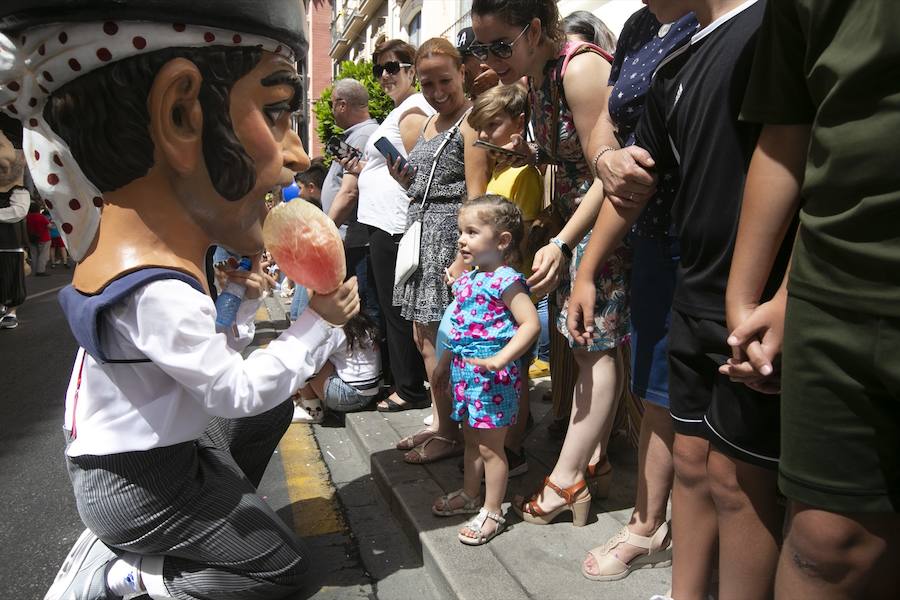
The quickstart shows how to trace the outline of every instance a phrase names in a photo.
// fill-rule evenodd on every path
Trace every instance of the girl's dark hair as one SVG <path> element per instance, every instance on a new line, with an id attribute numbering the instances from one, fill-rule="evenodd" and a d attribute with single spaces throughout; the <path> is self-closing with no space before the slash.
<path id="1" fill-rule="evenodd" d="M 472 0 L 471 15 L 494 15 L 508 24 L 523 28 L 530 23 L 533 18 L 539 18 L 542 28 L 542 35 L 558 45 L 564 41 L 564 35 L 560 26 L 560 20 L 556 0 Z"/>
<path id="2" fill-rule="evenodd" d="M 44 116 L 50 126 L 68 145 L 87 178 L 102 192 L 113 191 L 145 175 L 154 164 L 154 147 L 149 131 L 150 118 L 147 103 L 149 93 L 159 69 L 168 62 L 179 57 L 192 61 L 203 76 L 198 99 L 203 111 L 202 149 L 207 168 L 215 190 L 227 200 L 238 200 L 248 193 L 256 184 L 255 165 L 235 135 L 229 112 L 229 96 L 232 86 L 258 64 L 262 56 L 262 50 L 252 47 L 231 48 L 211 47 L 207 48 L 168 48 L 124 59 L 79 77 L 53 93 L 44 110 Z"/>
<path id="3" fill-rule="evenodd" d="M 511 264 L 519 264 L 522 258 L 520 250 L 524 234 L 524 226 L 521 209 L 503 196 L 495 194 L 486 194 L 463 202 L 462 210 L 476 210 L 479 218 L 493 227 L 497 233 L 507 232 L 511 233 L 511 241 L 504 253 L 504 259 Z"/>
<path id="4" fill-rule="evenodd" d="M 562 22 L 562 28 L 565 34 L 578 36 L 584 41 L 595 44 L 610 54 L 615 52 L 617 40 L 615 35 L 600 18 L 588 11 L 580 10 L 567 15 Z"/>
<path id="5" fill-rule="evenodd" d="M 347 345 L 348 351 L 352 351 L 356 347 L 362 347 L 368 345 L 374 345 L 377 341 L 379 337 L 379 330 L 375 323 L 364 311 L 360 311 L 343 326 L 343 330 L 347 340 Z"/>
<path id="6" fill-rule="evenodd" d="M 381 55 L 389 52 L 392 53 L 402 62 L 413 64 L 416 52 L 415 47 L 404 41 L 399 39 L 391 39 L 383 42 L 377 46 L 372 55 L 372 62 L 377 63 Z"/>

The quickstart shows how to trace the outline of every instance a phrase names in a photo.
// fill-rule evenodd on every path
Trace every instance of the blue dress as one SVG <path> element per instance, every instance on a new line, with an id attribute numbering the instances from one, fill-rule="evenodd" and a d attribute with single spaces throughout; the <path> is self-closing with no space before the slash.
<path id="1" fill-rule="evenodd" d="M 518 328 L 509 309 L 501 298 L 511 284 L 519 282 L 527 289 L 523 275 L 510 267 L 502 266 L 493 272 L 471 271 L 463 274 L 453 285 L 456 304 L 451 313 L 447 344 L 452 353 L 451 372 L 453 407 L 450 417 L 460 422 L 468 416 L 469 425 L 474 428 L 494 428 L 505 427 L 516 423 L 522 379 L 517 360 L 495 372 L 465 363 L 464 358 L 486 358 L 499 352 L 513 337 Z"/>

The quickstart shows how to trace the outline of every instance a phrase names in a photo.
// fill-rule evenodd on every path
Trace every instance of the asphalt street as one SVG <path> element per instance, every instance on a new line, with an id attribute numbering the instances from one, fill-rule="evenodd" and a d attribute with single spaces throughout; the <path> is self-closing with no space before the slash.
<path id="1" fill-rule="evenodd" d="M 42 598 L 66 553 L 83 528 L 77 513 L 63 459 L 64 441 L 62 432 L 65 393 L 77 347 L 57 302 L 58 289 L 69 283 L 72 271 L 62 269 L 48 269 L 49 277 L 38 278 L 33 276 L 27 277 L 28 301 L 18 310 L 19 326 L 14 330 L 0 330 L 0 474 L 3 489 L 0 505 L 0 594 L 5 599 L 28 600 Z"/>

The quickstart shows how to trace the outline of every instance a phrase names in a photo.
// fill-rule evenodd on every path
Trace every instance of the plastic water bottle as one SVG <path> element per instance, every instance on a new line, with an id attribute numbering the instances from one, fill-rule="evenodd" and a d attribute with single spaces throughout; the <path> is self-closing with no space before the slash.
<path id="1" fill-rule="evenodd" d="M 232 327 L 236 319 L 236 316 L 246 290 L 246 286 L 235 282 L 229 282 L 219 295 L 216 302 L 216 327 L 220 330 L 226 330 Z M 249 271 L 251 266 L 251 261 L 247 258 L 242 258 L 238 266 L 238 270 Z"/>

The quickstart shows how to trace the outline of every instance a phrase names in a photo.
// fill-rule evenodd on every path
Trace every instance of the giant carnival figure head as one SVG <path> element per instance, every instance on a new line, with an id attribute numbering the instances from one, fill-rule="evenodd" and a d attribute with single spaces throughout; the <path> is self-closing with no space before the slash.
<path id="1" fill-rule="evenodd" d="M 305 169 L 309 161 L 292 126 L 292 115 L 302 102 L 301 83 L 294 62 L 305 53 L 303 2 L 291 0 L 4 0 L 0 6 L 0 110 L 24 123 L 24 153 L 36 186 L 49 207 L 74 258 L 81 261 L 74 285 L 86 292 L 96 291 L 120 274 L 146 266 L 166 266 L 196 272 L 207 247 L 214 242 L 243 254 L 258 252 L 262 246 L 261 226 L 266 214 L 264 197 L 274 186 L 291 184 L 294 172 Z"/>

